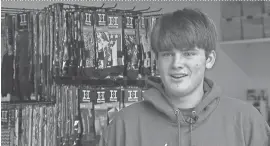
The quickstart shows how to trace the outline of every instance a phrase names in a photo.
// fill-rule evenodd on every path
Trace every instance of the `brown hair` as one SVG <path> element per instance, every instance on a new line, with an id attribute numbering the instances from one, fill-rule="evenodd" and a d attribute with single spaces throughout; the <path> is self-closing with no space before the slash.
<path id="1" fill-rule="evenodd" d="M 156 54 L 161 51 L 176 49 L 184 50 L 193 49 L 197 47 L 205 50 L 207 57 L 210 51 L 217 49 L 216 48 L 217 34 L 216 30 L 215 25 L 211 19 L 207 15 L 196 9 L 189 9 L 185 8 L 185 9 L 176 11 L 172 13 L 165 14 L 158 19 L 155 24 L 152 31 L 151 36 L 151 46 L 153 50 Z"/>

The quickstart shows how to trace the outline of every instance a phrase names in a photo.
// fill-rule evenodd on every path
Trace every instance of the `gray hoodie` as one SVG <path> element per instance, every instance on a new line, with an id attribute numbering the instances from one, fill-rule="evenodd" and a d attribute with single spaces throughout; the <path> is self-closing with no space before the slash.
<path id="1" fill-rule="evenodd" d="M 188 117 L 182 116 L 177 108 L 174 108 L 165 94 L 161 85 L 151 81 L 149 82 L 153 87 L 145 92 L 143 96 L 145 100 L 134 104 L 121 110 L 115 117 L 111 123 L 106 129 L 100 142 L 100 146 L 269 146 L 270 133 L 270 129 L 267 123 L 259 112 L 251 105 L 237 99 L 223 96 L 218 86 L 209 79 L 205 78 L 204 83 L 204 88 L 205 94 L 202 101 L 193 110 L 192 114 Z"/>

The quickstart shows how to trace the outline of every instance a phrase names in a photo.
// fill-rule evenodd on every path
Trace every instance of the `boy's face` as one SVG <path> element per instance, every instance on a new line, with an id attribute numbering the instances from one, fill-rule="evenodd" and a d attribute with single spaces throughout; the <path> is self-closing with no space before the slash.
<path id="1" fill-rule="evenodd" d="M 184 51 L 173 49 L 169 51 L 158 52 L 158 67 L 163 84 L 167 93 L 171 96 L 176 97 L 180 97 L 185 96 L 193 92 L 202 82 L 204 78 L 205 69 L 212 67 L 215 61 L 216 56 L 214 51 L 210 52 L 208 59 L 206 59 L 205 51 L 196 47 L 193 49 Z"/>

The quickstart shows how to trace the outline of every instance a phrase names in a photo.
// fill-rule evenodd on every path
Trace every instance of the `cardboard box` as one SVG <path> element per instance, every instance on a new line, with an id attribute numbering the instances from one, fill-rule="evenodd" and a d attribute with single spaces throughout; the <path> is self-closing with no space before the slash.
<path id="1" fill-rule="evenodd" d="M 240 40 L 242 39 L 241 26 L 241 19 L 239 18 L 236 18 L 232 19 L 221 19 L 221 30 L 223 41 L 227 41 Z"/>
<path id="2" fill-rule="evenodd" d="M 264 10 L 265 13 L 270 13 L 270 1 L 264 1 L 264 8 L 265 12 Z"/>
<path id="3" fill-rule="evenodd" d="M 223 18 L 225 18 L 240 17 L 241 15 L 241 2 L 237 1 L 222 1 L 221 4 L 221 14 Z"/>
<path id="4" fill-rule="evenodd" d="M 243 31 L 243 38 L 246 39 L 258 39 L 263 37 L 263 24 L 262 26 L 263 18 L 261 17 L 255 17 L 251 18 L 244 18 L 242 19 Z"/>
<path id="5" fill-rule="evenodd" d="M 264 18 L 264 33 L 265 37 L 268 37 L 269 39 L 270 35 L 270 16 L 269 15 L 265 15 L 267 16 L 264 16 L 263 20 Z"/>
<path id="6" fill-rule="evenodd" d="M 263 3 L 264 5 L 263 1 L 244 1 L 243 3 L 242 1 L 243 15 L 244 16 L 258 16 L 262 14 L 263 10 Z"/>

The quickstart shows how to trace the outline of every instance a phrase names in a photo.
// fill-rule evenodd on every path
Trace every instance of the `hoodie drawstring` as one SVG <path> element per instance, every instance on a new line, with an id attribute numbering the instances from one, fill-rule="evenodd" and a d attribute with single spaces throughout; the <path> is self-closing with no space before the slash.
<path id="1" fill-rule="evenodd" d="M 177 117 L 178 131 L 178 146 L 181 146 L 181 133 L 180 128 L 181 130 L 180 116 L 179 115 L 181 111 L 178 109 L 176 111 L 175 109 L 175 114 Z"/>
<path id="2" fill-rule="evenodd" d="M 192 130 L 193 124 L 190 124 L 190 146 L 193 146 L 192 139 L 192 134 L 193 128 Z"/>
<path id="3" fill-rule="evenodd" d="M 196 111 L 192 111 L 192 117 L 190 117 L 187 119 L 186 120 L 179 109 L 175 110 L 175 115 L 177 116 L 178 130 L 178 146 L 181 146 L 182 139 L 181 138 L 181 124 L 180 113 L 183 119 L 185 120 L 183 121 L 189 124 L 190 136 L 189 134 L 190 138 L 190 146 L 193 146 L 193 140 L 192 138 L 193 134 L 192 136 L 193 128 L 193 124 L 195 124 L 197 120 Z"/>

